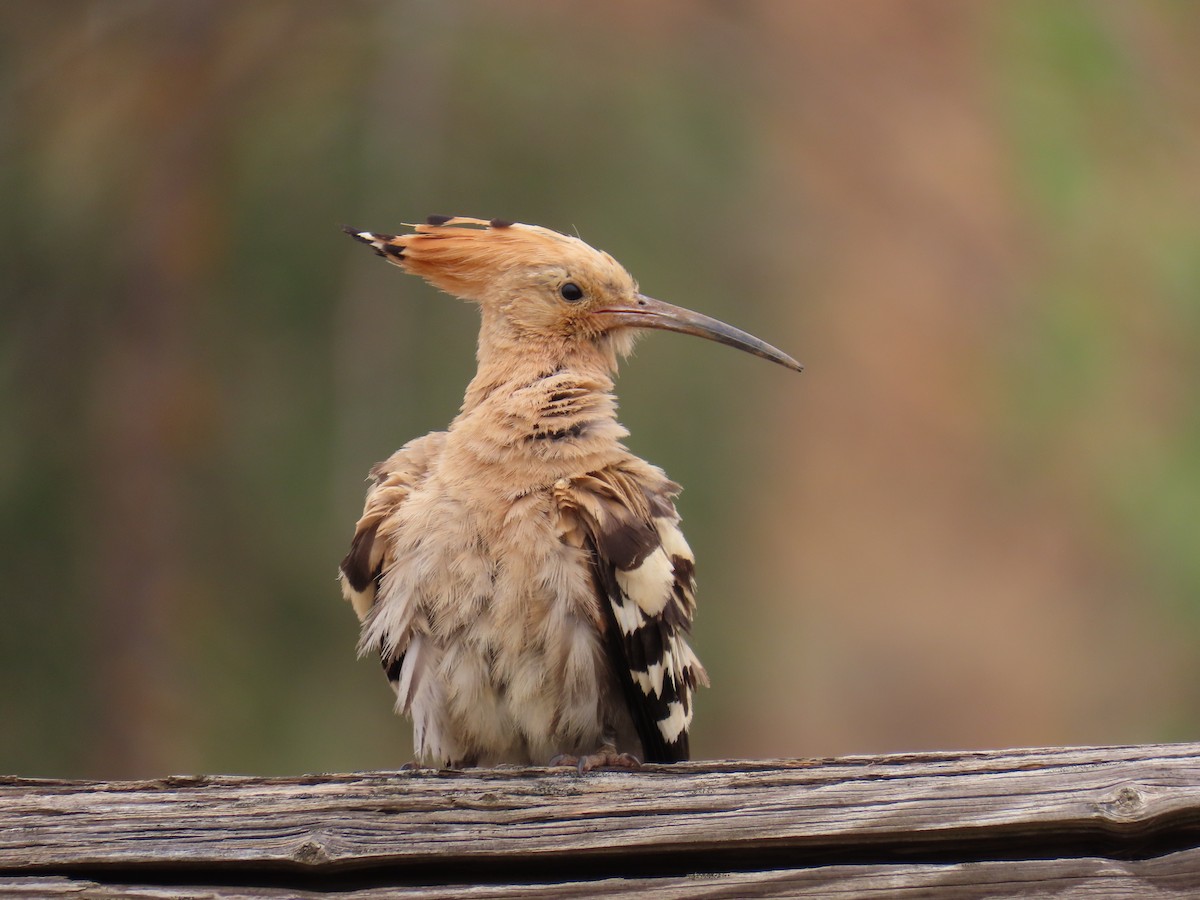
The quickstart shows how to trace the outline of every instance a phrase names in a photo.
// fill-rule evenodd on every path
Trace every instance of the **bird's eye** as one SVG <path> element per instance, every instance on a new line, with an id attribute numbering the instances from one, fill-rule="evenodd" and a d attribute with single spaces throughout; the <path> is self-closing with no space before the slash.
<path id="1" fill-rule="evenodd" d="M 569 302 L 577 302 L 583 298 L 584 294 L 583 290 L 575 282 L 567 282 L 560 287 L 560 294 L 563 299 Z"/>

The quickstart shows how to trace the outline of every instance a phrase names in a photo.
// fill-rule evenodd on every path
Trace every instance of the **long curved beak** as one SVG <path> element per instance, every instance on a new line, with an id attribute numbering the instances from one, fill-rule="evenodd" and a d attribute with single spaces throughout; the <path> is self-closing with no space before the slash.
<path id="1" fill-rule="evenodd" d="M 672 331 L 702 337 L 742 350 L 799 372 L 804 367 L 793 358 L 756 337 L 711 317 L 637 293 L 632 305 L 606 308 L 595 311 L 608 325 Z"/>

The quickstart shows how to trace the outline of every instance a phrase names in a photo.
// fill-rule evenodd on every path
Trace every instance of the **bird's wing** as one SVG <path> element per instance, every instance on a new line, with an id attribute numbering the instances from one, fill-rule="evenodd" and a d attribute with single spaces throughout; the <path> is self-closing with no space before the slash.
<path id="1" fill-rule="evenodd" d="M 692 695 L 697 684 L 708 685 L 708 676 L 686 640 L 694 614 L 694 558 L 680 530 L 673 499 L 679 488 L 655 468 L 636 459 L 583 476 L 560 481 L 554 488 L 565 540 L 590 551 L 593 578 L 601 600 L 607 649 L 621 683 L 647 762 L 674 762 L 688 759 L 688 730 L 692 717 Z"/>
<path id="2" fill-rule="evenodd" d="M 372 483 L 368 490 L 363 514 L 357 523 L 349 551 L 340 564 L 339 574 L 343 595 L 352 605 L 361 622 L 367 620 L 374 606 L 382 577 L 394 563 L 395 538 L 401 525 L 399 513 L 408 496 L 426 477 L 434 460 L 439 456 L 445 439 L 445 432 L 435 432 L 410 442 L 371 470 Z M 382 664 L 393 686 L 398 686 L 404 653 L 386 653 L 381 647 Z M 399 646 L 408 643 L 397 636 Z"/>

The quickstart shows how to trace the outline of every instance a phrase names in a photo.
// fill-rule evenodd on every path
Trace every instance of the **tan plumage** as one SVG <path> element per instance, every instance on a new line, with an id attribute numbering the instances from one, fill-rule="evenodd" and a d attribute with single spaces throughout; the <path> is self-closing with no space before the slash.
<path id="1" fill-rule="evenodd" d="M 480 307 L 479 369 L 450 428 L 413 441 L 373 469 L 364 512 L 341 568 L 342 589 L 362 622 L 360 653 L 379 653 L 397 696 L 396 710 L 413 718 L 416 751 L 425 759 L 454 766 L 578 759 L 581 768 L 630 761 L 628 754 L 658 763 L 687 759 L 693 689 L 708 678 L 685 638 L 695 613 L 693 563 L 672 501 L 679 487 L 622 446 L 626 431 L 616 420 L 611 376 L 640 328 L 658 328 L 708 336 L 799 370 L 789 356 L 729 326 L 639 294 L 634 280 L 613 258 L 576 239 L 540 227 L 477 219 L 435 217 L 400 237 L 345 229 L 391 262 Z"/>

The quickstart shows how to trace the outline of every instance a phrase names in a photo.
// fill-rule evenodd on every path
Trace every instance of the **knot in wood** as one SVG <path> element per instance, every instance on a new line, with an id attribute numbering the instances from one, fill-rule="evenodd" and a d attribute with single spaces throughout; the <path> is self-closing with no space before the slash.
<path id="1" fill-rule="evenodd" d="M 1143 790 L 1134 785 L 1126 784 L 1118 787 L 1102 797 L 1098 803 L 1098 810 L 1105 818 L 1120 822 L 1125 822 L 1138 819 L 1145 811 L 1147 807 L 1147 799 Z"/>
<path id="2" fill-rule="evenodd" d="M 311 837 L 298 847 L 294 854 L 294 859 L 298 862 L 308 865 L 320 865 L 330 862 L 330 857 L 324 845 Z"/>

